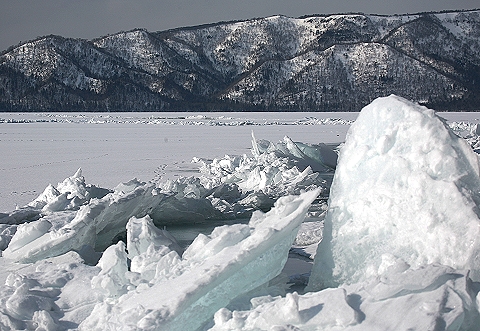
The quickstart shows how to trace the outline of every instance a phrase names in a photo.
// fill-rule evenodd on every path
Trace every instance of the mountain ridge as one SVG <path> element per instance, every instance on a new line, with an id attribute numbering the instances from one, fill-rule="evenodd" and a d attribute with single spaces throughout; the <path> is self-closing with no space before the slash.
<path id="1" fill-rule="evenodd" d="M 279 15 L 269 17 L 216 23 L 152 32 L 139 28 L 88 40 L 49 35 L 11 47 L 0 53 L 0 111 L 164 111 L 168 110 L 307 111 L 357 111 L 377 97 L 394 93 L 439 110 L 480 110 L 480 10 L 466 10 L 397 15 L 374 15 L 358 14 L 311 15 L 295 18 Z"/>

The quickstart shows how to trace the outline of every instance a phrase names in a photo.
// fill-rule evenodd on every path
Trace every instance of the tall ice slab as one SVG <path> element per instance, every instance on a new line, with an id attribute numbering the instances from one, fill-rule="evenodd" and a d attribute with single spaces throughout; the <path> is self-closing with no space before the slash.
<path id="1" fill-rule="evenodd" d="M 341 152 L 331 191 L 328 213 L 325 220 L 324 238 L 318 248 L 308 289 L 313 290 L 358 282 L 372 276 L 381 275 L 390 268 L 417 267 L 433 263 L 447 265 L 457 269 L 469 269 L 471 278 L 475 281 L 480 281 L 480 223 L 479 216 L 480 186 L 478 158 L 464 140 L 456 136 L 434 111 L 410 102 L 397 96 L 392 95 L 374 101 L 362 110 L 356 122 L 352 125 Z"/>

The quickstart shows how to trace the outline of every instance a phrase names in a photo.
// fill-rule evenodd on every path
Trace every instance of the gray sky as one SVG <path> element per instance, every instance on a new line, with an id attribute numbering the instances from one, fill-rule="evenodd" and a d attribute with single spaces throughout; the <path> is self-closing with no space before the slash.
<path id="1" fill-rule="evenodd" d="M 91 39 L 124 30 L 125 31 L 135 28 L 145 28 L 152 32 L 173 28 L 223 21 L 269 16 L 279 14 L 296 17 L 304 15 L 355 12 L 382 14 L 396 14 L 447 10 L 480 8 L 480 0 L 324 0 L 156 0 L 0 0 L 0 51 L 23 41 L 34 39 L 38 36 L 53 34 L 69 37 Z"/>

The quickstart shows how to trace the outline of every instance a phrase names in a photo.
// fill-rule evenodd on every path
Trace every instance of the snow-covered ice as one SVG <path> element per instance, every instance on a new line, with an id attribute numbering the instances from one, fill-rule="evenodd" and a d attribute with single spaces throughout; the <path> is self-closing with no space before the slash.
<path id="1" fill-rule="evenodd" d="M 329 208 L 325 221 L 324 241 L 318 246 L 310 288 L 321 288 L 354 283 L 379 275 L 393 263 L 392 256 L 400 258 L 413 267 L 417 268 L 425 264 L 438 263 L 461 269 L 470 270 L 470 278 L 480 282 L 480 221 L 479 216 L 480 190 L 479 163 L 477 155 L 464 140 L 453 133 L 441 118 L 437 117 L 433 111 L 394 96 L 386 98 L 379 98 L 364 108 L 350 130 L 341 153 L 330 195 Z"/>
<path id="2" fill-rule="evenodd" d="M 480 144 L 477 114 L 444 114 L 446 122 L 432 111 L 395 96 L 378 99 L 357 114 L 241 114 L 237 113 L 183 114 L 2 114 L 0 121 L 5 136 L 0 137 L 0 152 L 5 156 L 0 173 L 7 192 L 0 195 L 1 206 L 8 206 L 14 197 L 30 198 L 0 214 L 0 330 L 375 330 L 475 330 L 480 321 L 480 268 L 477 256 L 479 223 L 478 209 L 480 185 L 477 151 Z M 56 185 L 46 185 L 75 163 L 70 175 Z M 23 195 L 12 195 L 15 180 L 27 185 Z M 60 143 L 61 149 L 54 157 L 47 152 Z M 29 183 L 41 183 L 45 189 L 28 189 Z M 7 146 L 22 149 L 16 156 Z M 95 180 L 88 185 L 84 175 Z"/>
<path id="3" fill-rule="evenodd" d="M 393 330 L 477 330 L 479 318 L 478 307 L 474 293 L 478 292 L 478 284 L 472 285 L 467 272 L 457 271 L 449 267 L 437 265 L 428 265 L 418 269 L 392 269 L 380 278 L 371 278 L 367 281 L 358 283 L 348 287 L 331 288 L 299 295 L 295 292 L 282 297 L 266 296 L 251 299 L 251 309 L 231 311 L 227 308 L 220 309 L 214 316 L 215 324 L 210 331 L 231 330 L 366 330 L 372 331 Z"/>

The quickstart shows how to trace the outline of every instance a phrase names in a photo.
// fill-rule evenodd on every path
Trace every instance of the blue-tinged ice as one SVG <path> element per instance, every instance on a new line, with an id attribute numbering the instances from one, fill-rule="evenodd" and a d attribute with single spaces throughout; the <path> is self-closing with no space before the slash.
<path id="1" fill-rule="evenodd" d="M 139 273 L 131 270 L 123 275 L 125 283 L 113 287 L 109 286 L 118 279 L 117 270 L 110 267 L 113 263 L 101 263 L 103 277 L 108 276 L 109 272 L 103 272 L 105 264 L 108 271 L 112 270 L 112 280 L 105 280 L 109 300 L 97 304 L 92 313 L 80 326 L 80 330 L 105 330 L 109 329 L 185 331 L 198 329 L 212 318 L 217 310 L 228 305 L 233 299 L 266 283 L 280 273 L 287 259 L 289 250 L 295 238 L 297 230 L 304 219 L 310 205 L 319 194 L 319 189 L 296 196 L 281 197 L 276 203 L 274 208 L 267 213 L 256 211 L 248 224 L 238 224 L 218 227 L 208 236 L 200 234 L 179 259 L 178 253 L 156 244 L 157 236 L 149 236 L 153 240 L 146 250 L 141 238 L 146 236 L 138 234 L 136 226 L 129 225 L 127 229 L 133 237 L 140 240 L 129 240 L 135 256 L 132 261 L 132 270 L 136 256 L 150 263 L 137 265 Z M 106 251 L 118 265 L 126 265 L 117 261 L 119 254 L 115 253 L 110 254 L 110 250 L 117 252 L 122 244 L 117 244 Z M 144 279 L 141 271 L 143 266 L 149 271 L 153 271 L 152 262 L 155 267 L 155 276 L 150 279 Z M 99 281 L 95 280 L 92 284 L 94 288 L 98 288 Z M 126 287 L 129 291 L 115 299 Z M 148 217 L 144 222 L 151 223 Z"/>

